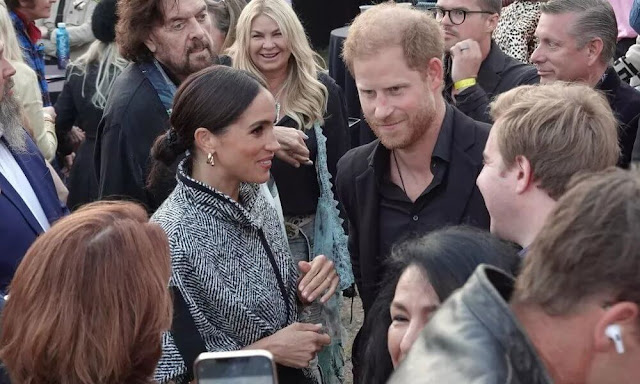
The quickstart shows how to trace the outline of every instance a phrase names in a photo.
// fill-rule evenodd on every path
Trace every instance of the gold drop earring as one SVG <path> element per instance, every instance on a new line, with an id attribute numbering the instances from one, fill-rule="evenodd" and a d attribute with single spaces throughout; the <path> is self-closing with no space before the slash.
<path id="1" fill-rule="evenodd" d="M 208 153 L 207 155 L 207 159 L 206 163 L 211 166 L 215 166 L 215 162 L 214 158 L 213 153 Z"/>

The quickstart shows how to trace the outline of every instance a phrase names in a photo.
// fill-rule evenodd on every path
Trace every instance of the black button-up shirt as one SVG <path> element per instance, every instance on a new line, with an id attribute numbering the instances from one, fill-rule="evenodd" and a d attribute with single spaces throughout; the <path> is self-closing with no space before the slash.
<path id="1" fill-rule="evenodd" d="M 443 192 L 450 161 L 453 129 L 453 119 L 451 107 L 447 106 L 445 116 L 431 158 L 431 171 L 434 177 L 432 181 L 417 199 L 413 203 L 401 187 L 392 182 L 390 176 L 390 160 L 391 152 L 382 146 L 380 146 L 373 159 L 375 173 L 378 180 L 380 195 L 380 212 L 379 229 L 380 255 L 384 261 L 389 254 L 393 244 L 401 240 L 430 232 L 448 224 L 442 220 L 439 211 L 448 210 L 447 206 L 433 203 L 434 199 L 439 193 Z"/>

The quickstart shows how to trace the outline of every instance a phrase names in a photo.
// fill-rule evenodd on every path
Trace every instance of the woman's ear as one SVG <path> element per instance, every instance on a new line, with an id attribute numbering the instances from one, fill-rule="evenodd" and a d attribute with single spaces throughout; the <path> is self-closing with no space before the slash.
<path id="1" fill-rule="evenodd" d="M 194 147 L 206 153 L 215 153 L 219 145 L 218 137 L 205 128 L 201 127 L 195 130 L 194 135 Z"/>

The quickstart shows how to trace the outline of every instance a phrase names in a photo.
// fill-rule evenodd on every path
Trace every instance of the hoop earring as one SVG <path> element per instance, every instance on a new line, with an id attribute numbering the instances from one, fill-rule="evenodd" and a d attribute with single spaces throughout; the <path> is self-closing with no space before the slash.
<path id="1" fill-rule="evenodd" d="M 215 159 L 214 161 L 213 153 L 208 153 L 206 163 L 211 166 L 215 166 Z"/>

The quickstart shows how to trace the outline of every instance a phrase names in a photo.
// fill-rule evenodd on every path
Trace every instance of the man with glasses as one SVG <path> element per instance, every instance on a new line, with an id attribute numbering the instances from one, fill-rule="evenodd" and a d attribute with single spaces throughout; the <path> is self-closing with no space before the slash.
<path id="1" fill-rule="evenodd" d="M 491 37 L 497 25 L 502 4 L 500 0 L 438 0 L 437 5 L 432 11 L 444 33 L 446 57 L 445 56 L 446 78 L 444 91 L 445 98 L 464 113 L 478 121 L 491 122 L 487 106 L 495 96 L 523 84 L 535 84 L 540 82 L 535 67 L 520 62 L 504 54 Z"/>

